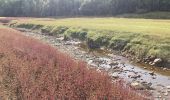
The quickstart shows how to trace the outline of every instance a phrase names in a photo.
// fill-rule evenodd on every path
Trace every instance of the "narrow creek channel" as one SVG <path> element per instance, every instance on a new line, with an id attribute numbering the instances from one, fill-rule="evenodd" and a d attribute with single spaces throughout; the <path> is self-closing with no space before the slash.
<path id="1" fill-rule="evenodd" d="M 99 71 L 104 70 L 108 72 L 113 78 L 121 78 L 125 80 L 129 84 L 137 84 L 141 87 L 136 87 L 139 89 L 148 89 L 153 95 L 155 99 L 156 100 L 170 100 L 170 70 L 168 69 L 164 69 L 156 67 L 140 64 L 133 63 L 126 58 L 121 56 L 117 55 L 111 51 L 103 49 L 100 49 L 89 52 L 87 46 L 83 43 L 77 40 L 63 41 L 63 37 L 55 37 L 46 35 L 39 32 L 33 32 L 30 30 L 22 29 L 18 29 L 16 30 L 22 31 L 23 34 L 27 36 L 34 37 L 32 38 L 38 39 L 55 47 L 61 51 L 71 55 L 73 58 L 78 59 L 84 61 L 98 69 Z M 142 84 L 142 86 L 140 85 L 138 84 Z"/>

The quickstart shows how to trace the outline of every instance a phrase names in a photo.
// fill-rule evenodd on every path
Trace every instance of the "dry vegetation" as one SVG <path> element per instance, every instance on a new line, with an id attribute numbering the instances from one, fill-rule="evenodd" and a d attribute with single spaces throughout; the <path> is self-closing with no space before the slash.
<path id="1" fill-rule="evenodd" d="M 0 31 L 0 91 L 0 99 L 10 99 L 10 98 L 18 100 L 76 100 L 80 99 L 87 100 L 85 99 L 92 100 L 145 100 L 143 97 L 127 86 L 121 81 L 112 82 L 111 78 L 107 74 L 103 72 L 98 72 L 92 69 L 88 69 L 86 64 L 82 62 L 72 60 L 69 56 L 62 53 L 51 47 L 36 40 L 23 36 L 20 32 L 10 29 L 5 28 L 1 28 Z"/>

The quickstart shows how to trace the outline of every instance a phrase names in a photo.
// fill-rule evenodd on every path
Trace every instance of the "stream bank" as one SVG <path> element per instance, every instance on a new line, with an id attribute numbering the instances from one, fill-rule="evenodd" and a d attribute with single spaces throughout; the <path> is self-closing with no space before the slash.
<path id="1" fill-rule="evenodd" d="M 169 43 L 170 37 L 168 36 L 163 37 L 152 34 L 146 33 L 130 32 L 115 30 L 114 31 L 108 30 L 93 29 L 89 28 L 78 27 L 63 25 L 55 25 L 55 23 L 51 25 L 39 23 L 29 22 L 22 22 L 15 20 L 17 21 L 11 21 L 9 24 L 10 27 L 20 28 L 24 28 L 37 31 L 40 31 L 45 34 L 53 36 L 63 35 L 65 40 L 74 39 L 84 40 L 86 41 L 89 48 L 94 49 L 104 47 L 111 49 L 111 50 L 120 51 L 122 55 L 136 62 L 144 63 L 153 66 L 163 67 L 166 68 L 170 68 L 170 54 L 169 49 L 170 51 L 170 45 Z M 44 22 L 47 20 L 40 20 Z M 49 20 L 52 21 L 52 20 L 53 19 Z"/>
<path id="2" fill-rule="evenodd" d="M 109 50 L 105 50 L 104 48 L 94 50 L 89 52 L 88 47 L 86 44 L 78 40 L 72 40 L 64 41 L 64 37 L 58 37 L 50 36 L 46 34 L 39 32 L 32 32 L 32 30 L 22 29 L 16 29 L 22 31 L 24 35 L 36 38 L 37 39 L 41 40 L 55 47 L 61 51 L 71 55 L 73 58 L 84 61 L 91 65 L 99 71 L 103 70 L 108 72 L 114 79 L 121 78 L 125 80 L 130 85 L 134 88 L 140 91 L 146 90 L 151 92 L 154 96 L 156 100 L 169 100 L 170 98 L 170 70 L 168 69 L 164 69 L 157 67 L 143 65 L 134 63 L 130 61 L 126 58 L 122 56 L 120 56 L 113 52 Z"/>

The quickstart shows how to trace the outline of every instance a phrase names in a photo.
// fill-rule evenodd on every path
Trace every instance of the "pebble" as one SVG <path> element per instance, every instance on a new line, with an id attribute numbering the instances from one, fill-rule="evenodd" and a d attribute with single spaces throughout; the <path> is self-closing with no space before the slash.
<path id="1" fill-rule="evenodd" d="M 149 73 L 149 74 L 153 76 L 154 74 L 155 76 L 155 72 L 153 71 Z"/>
<path id="2" fill-rule="evenodd" d="M 152 77 L 152 79 L 156 79 L 156 77 Z"/>
<path id="3" fill-rule="evenodd" d="M 168 89 L 170 89 L 170 86 L 165 87 Z"/>
<path id="4" fill-rule="evenodd" d="M 168 96 L 168 92 L 166 92 L 165 91 L 164 96 Z"/>
<path id="5" fill-rule="evenodd" d="M 167 68 L 163 68 L 164 71 L 168 69 Z"/>

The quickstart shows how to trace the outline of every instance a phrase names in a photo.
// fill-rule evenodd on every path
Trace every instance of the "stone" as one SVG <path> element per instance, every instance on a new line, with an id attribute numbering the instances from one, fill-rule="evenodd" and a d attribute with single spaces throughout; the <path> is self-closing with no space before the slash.
<path id="1" fill-rule="evenodd" d="M 162 96 L 158 96 L 158 98 L 162 98 Z"/>
<path id="2" fill-rule="evenodd" d="M 152 65 L 153 63 L 154 62 L 149 62 L 149 65 Z"/>
<path id="3" fill-rule="evenodd" d="M 153 62 L 154 63 L 150 64 L 152 66 L 157 65 Z"/>
<path id="4" fill-rule="evenodd" d="M 114 62 L 112 62 L 108 65 L 113 66 L 115 66 L 119 64 L 120 63 Z"/>
<path id="5" fill-rule="evenodd" d="M 116 75 L 112 75 L 112 78 L 116 79 L 120 77 Z"/>
<path id="6" fill-rule="evenodd" d="M 146 89 L 151 89 L 152 83 L 142 82 L 143 86 L 145 86 Z"/>
<path id="7" fill-rule="evenodd" d="M 135 75 L 137 74 L 133 75 L 128 75 L 128 77 L 136 79 L 141 77 L 141 75 Z"/>
<path id="8" fill-rule="evenodd" d="M 156 58 L 158 59 L 155 59 L 153 63 L 157 64 L 162 62 L 162 59 L 160 58 Z"/>
<path id="9" fill-rule="evenodd" d="M 131 87 L 137 90 L 143 90 L 144 88 L 144 87 L 141 83 L 137 82 L 132 82 L 130 85 Z"/>
<path id="10" fill-rule="evenodd" d="M 63 44 L 65 45 L 73 45 L 71 43 L 67 42 L 65 43 Z"/>
<path id="11" fill-rule="evenodd" d="M 156 57 L 154 56 L 149 56 L 149 59 L 153 61 Z"/>
<path id="12" fill-rule="evenodd" d="M 170 89 L 170 86 L 165 87 L 168 89 Z"/>
<path id="13" fill-rule="evenodd" d="M 164 96 L 168 96 L 168 92 L 166 92 L 165 91 Z"/>
<path id="14" fill-rule="evenodd" d="M 168 70 L 166 69 L 168 68 L 163 68 L 164 71 Z"/>
<path id="15" fill-rule="evenodd" d="M 137 63 L 140 63 L 142 61 L 139 59 L 137 59 Z"/>
<path id="16" fill-rule="evenodd" d="M 137 81 L 133 82 L 130 84 L 131 87 L 137 90 L 148 90 L 152 88 L 150 86 L 153 84 L 145 82 L 141 83 Z"/>
<path id="17" fill-rule="evenodd" d="M 155 72 L 153 71 L 149 73 L 149 74 L 153 76 L 154 74 L 155 76 Z"/>
<path id="18" fill-rule="evenodd" d="M 152 79 L 156 79 L 156 77 L 152 77 Z"/>

